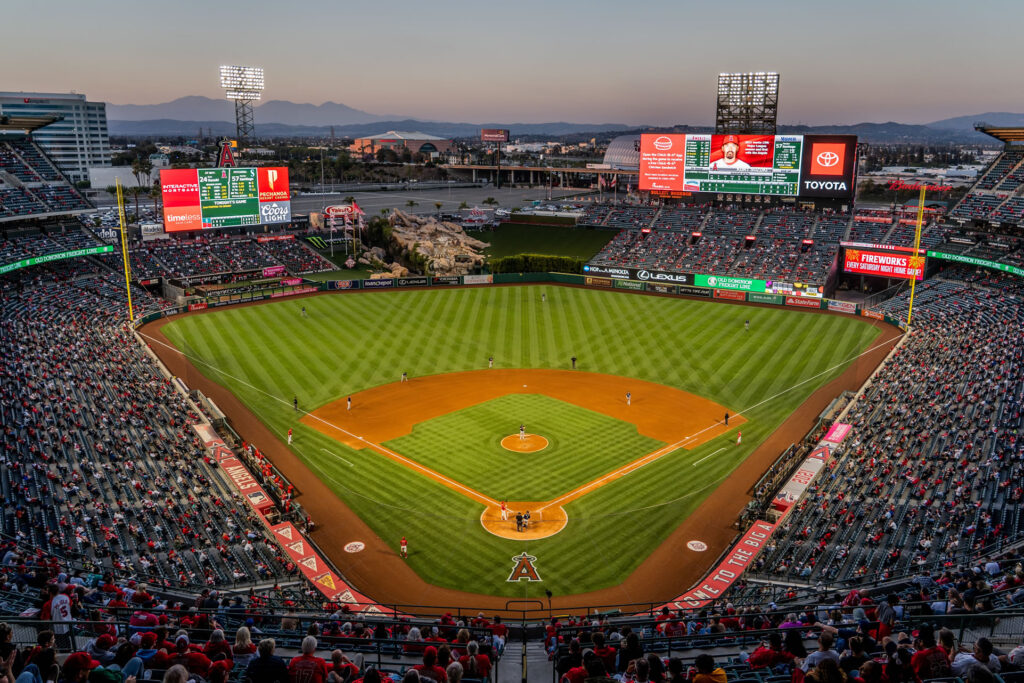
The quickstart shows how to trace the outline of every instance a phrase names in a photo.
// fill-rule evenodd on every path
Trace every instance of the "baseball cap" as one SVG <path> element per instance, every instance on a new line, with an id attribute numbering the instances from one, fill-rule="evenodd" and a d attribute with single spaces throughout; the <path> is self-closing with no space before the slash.
<path id="1" fill-rule="evenodd" d="M 722 143 L 723 145 L 731 143 L 734 144 L 739 145 L 739 137 L 736 135 L 726 135 Z"/>
<path id="2" fill-rule="evenodd" d="M 103 649 L 108 649 L 114 645 L 116 641 L 114 637 L 110 634 L 101 634 L 96 640 L 96 645 Z"/>
<path id="3" fill-rule="evenodd" d="M 147 632 L 142 635 L 141 640 L 141 646 L 146 649 L 152 649 L 157 641 L 157 637 L 155 633 L 151 632 Z"/>
<path id="4" fill-rule="evenodd" d="M 79 671 L 85 669 L 90 670 L 100 666 L 100 662 L 93 659 L 89 653 L 85 652 L 77 652 L 68 656 L 65 660 L 63 666 L 64 670 L 70 670 Z"/>

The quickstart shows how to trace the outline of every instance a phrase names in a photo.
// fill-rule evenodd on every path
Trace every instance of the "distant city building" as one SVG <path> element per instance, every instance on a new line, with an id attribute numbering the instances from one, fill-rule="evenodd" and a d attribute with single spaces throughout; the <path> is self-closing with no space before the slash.
<path id="1" fill-rule="evenodd" d="M 356 139 L 349 149 L 353 152 L 359 154 L 375 154 L 381 149 L 391 149 L 399 153 L 402 149 L 407 149 L 412 153 L 421 153 L 431 158 L 454 151 L 454 145 L 452 140 L 418 132 L 409 132 L 389 131 L 382 134 Z"/>
<path id="2" fill-rule="evenodd" d="M 111 166 L 111 157 L 105 103 L 86 101 L 86 95 L 63 93 L 0 92 L 0 116 L 57 116 L 63 119 L 34 132 L 32 137 L 45 151 L 72 182 L 89 180 L 89 167 Z"/>

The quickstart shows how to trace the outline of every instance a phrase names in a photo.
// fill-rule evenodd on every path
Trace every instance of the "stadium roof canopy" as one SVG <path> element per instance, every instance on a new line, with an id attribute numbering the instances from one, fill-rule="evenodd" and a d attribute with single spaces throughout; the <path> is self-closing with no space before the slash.
<path id="1" fill-rule="evenodd" d="M 1014 127 L 1001 127 L 989 126 L 983 123 L 975 124 L 975 130 L 995 138 L 1005 143 L 1017 143 L 1024 142 L 1024 128 Z"/>
<path id="2" fill-rule="evenodd" d="M 442 137 L 416 132 L 389 131 L 381 134 L 358 138 L 364 140 L 410 140 L 414 141 L 433 140 L 441 141 L 447 139 Z"/>
<path id="3" fill-rule="evenodd" d="M 10 132 L 29 133 L 63 119 L 63 116 L 30 116 L 8 115 L 0 115 L 0 132 Z"/>
<path id="4" fill-rule="evenodd" d="M 640 134 L 618 136 L 610 141 L 604 156 L 604 163 L 609 165 L 611 169 L 620 170 L 638 170 L 640 158 L 639 150 Z"/>

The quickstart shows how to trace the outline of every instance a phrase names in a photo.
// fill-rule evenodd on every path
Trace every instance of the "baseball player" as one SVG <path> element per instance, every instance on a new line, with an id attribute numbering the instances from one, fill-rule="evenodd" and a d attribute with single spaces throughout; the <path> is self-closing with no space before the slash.
<path id="1" fill-rule="evenodd" d="M 523 516 L 523 528 L 528 530 L 531 517 L 531 513 L 528 509 Z"/>
<path id="2" fill-rule="evenodd" d="M 519 440 L 521 441 L 525 441 L 526 439 L 525 425 L 523 424 L 522 423 L 519 429 Z"/>
<path id="3" fill-rule="evenodd" d="M 631 392 L 627 391 L 626 394 L 626 398 L 627 406 L 631 406 Z"/>
<path id="4" fill-rule="evenodd" d="M 576 356 L 572 356 L 571 359 L 572 369 L 575 370 L 576 368 L 576 364 L 577 360 Z"/>
<path id="5" fill-rule="evenodd" d="M 296 396 L 294 397 L 293 398 L 293 407 L 295 412 L 298 412 L 298 405 L 297 396 Z"/>
<path id="6" fill-rule="evenodd" d="M 736 441 L 737 446 L 741 444 L 742 438 L 742 433 L 743 432 L 739 431 L 737 437 L 737 443 Z"/>
<path id="7" fill-rule="evenodd" d="M 745 327 L 746 331 L 749 331 L 750 327 L 750 322 L 751 321 L 747 320 L 745 322 Z"/>
<path id="8" fill-rule="evenodd" d="M 489 366 L 489 368 L 493 368 L 493 364 L 494 360 L 493 355 L 491 355 L 488 360 Z"/>
<path id="9" fill-rule="evenodd" d="M 546 293 L 542 293 L 542 302 L 546 302 Z"/>
<path id="10" fill-rule="evenodd" d="M 293 431 L 292 428 L 289 428 L 287 434 L 287 443 L 290 445 L 292 442 Z"/>
<path id="11" fill-rule="evenodd" d="M 307 314 L 306 308 L 304 305 L 302 308 L 302 317 L 304 318 L 308 317 Z"/>
<path id="12" fill-rule="evenodd" d="M 352 403 L 352 399 L 350 395 L 347 399 L 347 410 L 351 412 Z"/>
<path id="13" fill-rule="evenodd" d="M 405 537 L 403 536 L 400 542 L 400 548 L 402 558 L 407 558 L 408 545 Z"/>
<path id="14" fill-rule="evenodd" d="M 501 521 L 508 521 L 508 513 L 507 502 L 503 500 L 501 503 L 500 507 Z"/>
<path id="15" fill-rule="evenodd" d="M 407 372 L 403 371 L 402 375 L 401 376 L 401 382 L 408 382 L 408 379 Z"/>
<path id="16" fill-rule="evenodd" d="M 724 416 L 724 422 L 725 426 L 728 426 L 729 422 L 729 417 L 730 417 L 728 412 L 726 412 Z"/>

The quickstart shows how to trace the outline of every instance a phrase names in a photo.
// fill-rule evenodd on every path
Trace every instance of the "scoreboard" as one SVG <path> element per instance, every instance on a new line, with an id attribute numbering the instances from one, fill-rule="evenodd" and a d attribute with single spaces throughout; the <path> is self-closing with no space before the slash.
<path id="1" fill-rule="evenodd" d="M 856 136 L 691 134 L 666 134 L 641 135 L 639 189 L 663 193 L 747 194 L 844 198 L 853 197 L 856 156 Z"/>
<path id="2" fill-rule="evenodd" d="M 291 221 L 290 192 L 288 182 L 288 169 L 283 167 L 259 168 L 166 169 L 161 171 L 160 177 L 164 208 L 164 225 L 167 232 L 235 227 L 286 222 Z"/>
<path id="3" fill-rule="evenodd" d="M 200 205 L 203 217 L 204 227 L 217 228 L 242 226 L 259 224 L 259 200 L 255 168 L 226 168 L 224 169 L 198 169 L 198 185 Z"/>

